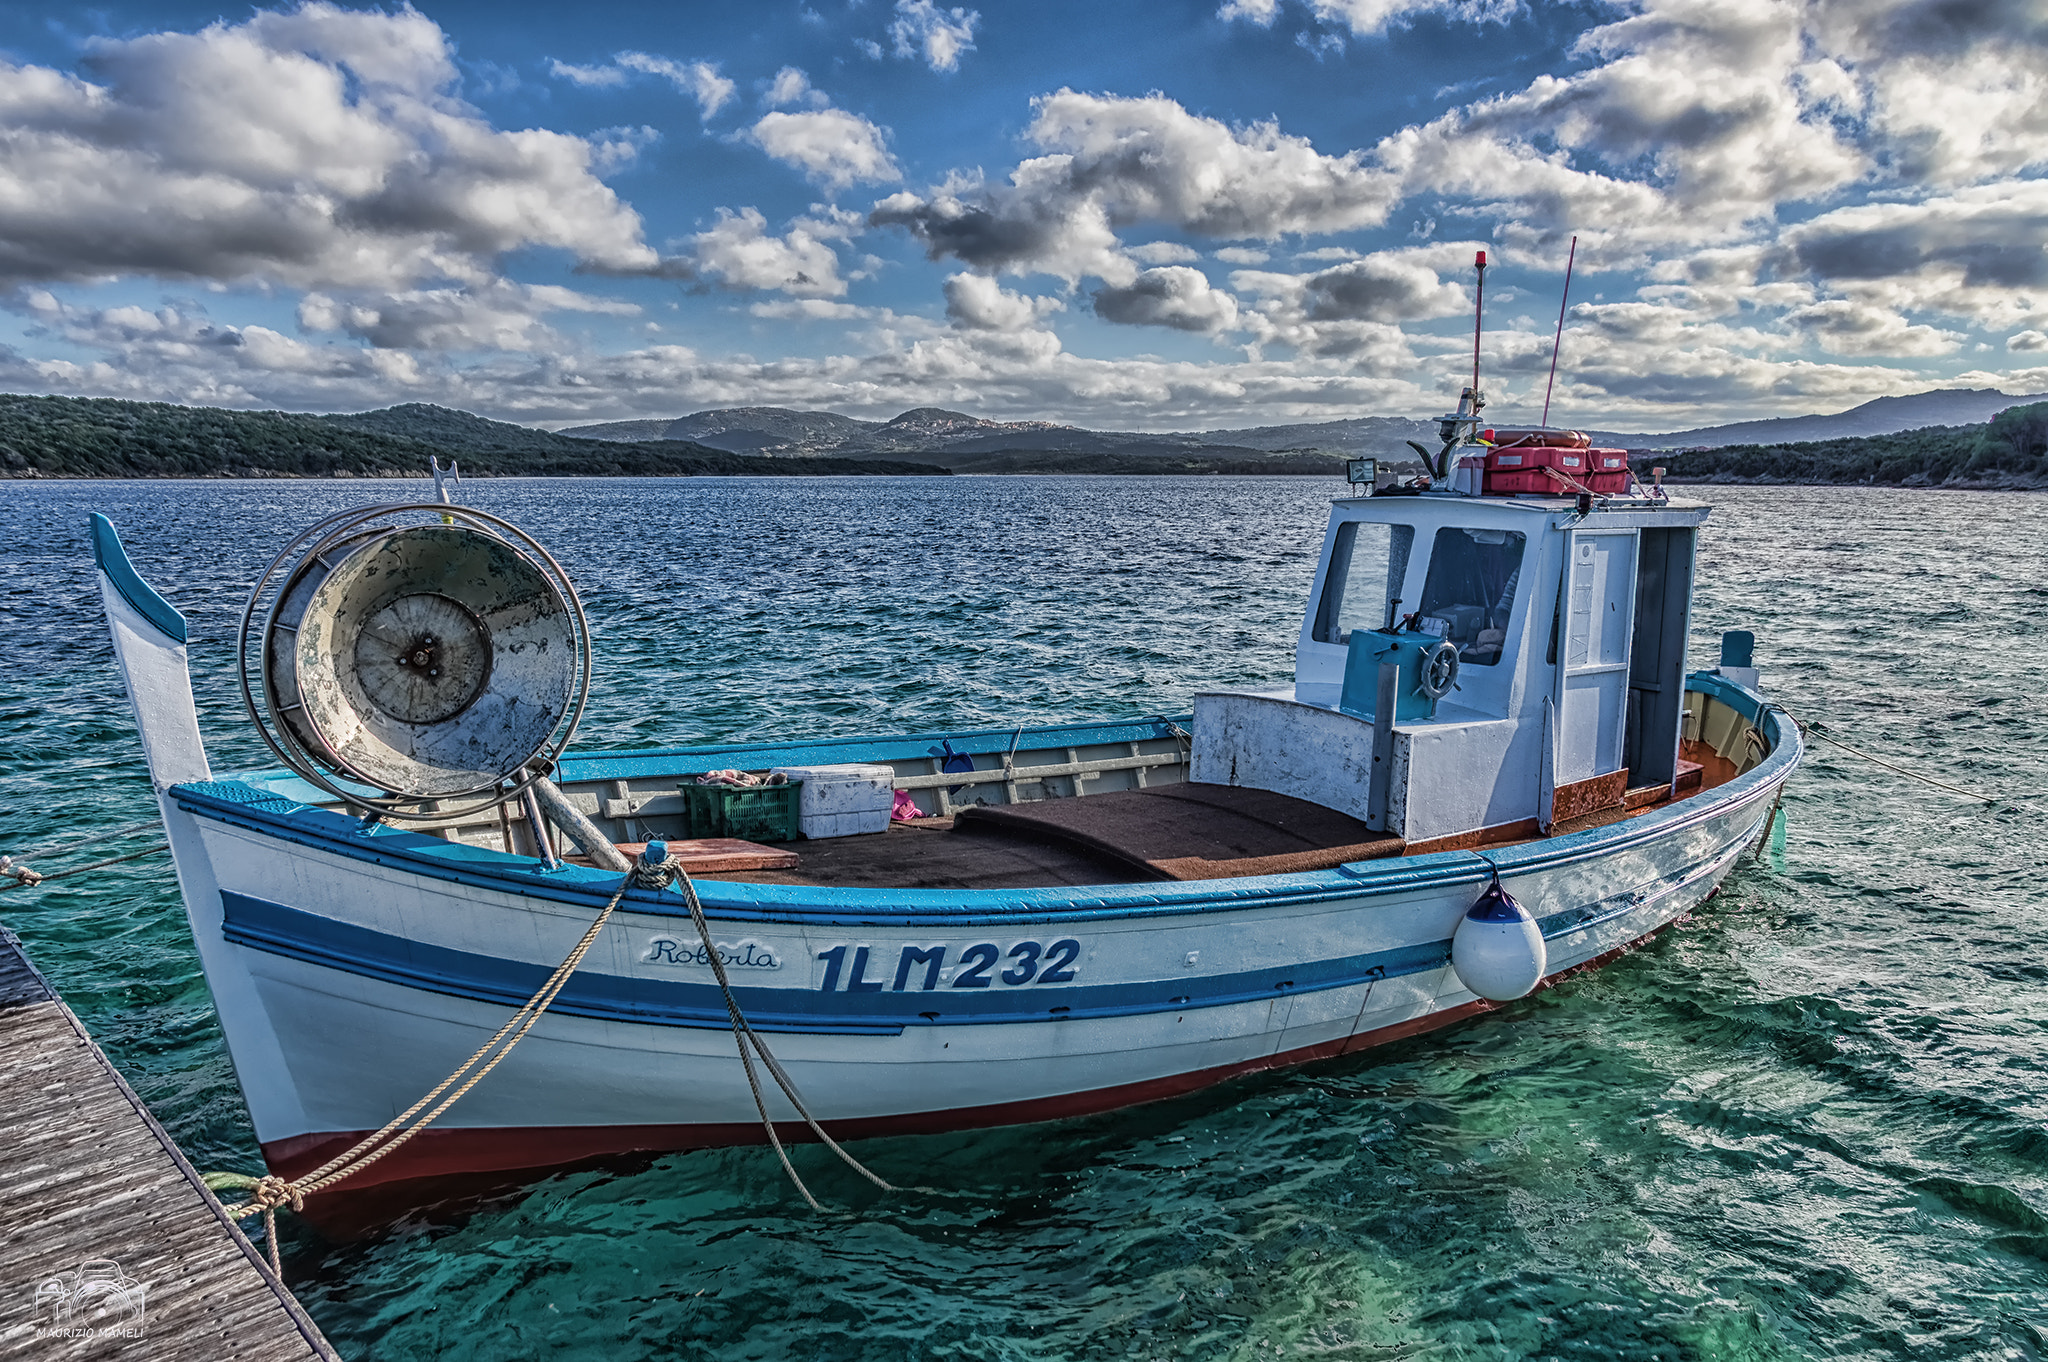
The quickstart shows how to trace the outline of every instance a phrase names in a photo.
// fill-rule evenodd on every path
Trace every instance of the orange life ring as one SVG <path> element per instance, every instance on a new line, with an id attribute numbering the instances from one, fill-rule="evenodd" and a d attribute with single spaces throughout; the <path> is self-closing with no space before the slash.
<path id="1" fill-rule="evenodd" d="M 1496 448 L 1520 447 L 1582 449 L 1591 448 L 1591 438 L 1586 432 L 1548 428 L 1501 428 L 1483 434 L 1482 438 L 1490 440 Z"/>

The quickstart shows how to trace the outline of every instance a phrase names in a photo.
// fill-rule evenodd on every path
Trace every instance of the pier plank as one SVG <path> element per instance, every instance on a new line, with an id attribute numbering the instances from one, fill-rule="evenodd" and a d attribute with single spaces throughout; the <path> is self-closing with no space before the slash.
<path id="1" fill-rule="evenodd" d="M 173 1362 L 295 1362 L 339 1357 L 257 1250 L 227 1217 L 182 1154 L 22 952 L 13 934 L 0 929 L 0 1221 L 8 1230 L 0 1245 L 0 1358 L 143 1358 Z"/>

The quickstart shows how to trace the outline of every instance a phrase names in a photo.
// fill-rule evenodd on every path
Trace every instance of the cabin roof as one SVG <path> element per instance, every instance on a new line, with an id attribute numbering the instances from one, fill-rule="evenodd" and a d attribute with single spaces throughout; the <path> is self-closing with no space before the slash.
<path id="1" fill-rule="evenodd" d="M 1520 517 L 1539 517 L 1555 522 L 1555 517 L 1576 513 L 1578 503 L 1572 497 L 1473 496 L 1447 491 L 1383 492 L 1370 496 L 1338 498 L 1332 502 L 1332 519 L 1365 519 L 1391 521 L 1417 520 L 1441 524 L 1446 519 L 1511 522 Z M 1711 511 L 1711 504 L 1691 498 L 1662 498 L 1613 498 L 1596 500 L 1594 508 L 1580 523 L 1588 527 L 1625 528 L 1654 525 L 1698 525 Z"/>

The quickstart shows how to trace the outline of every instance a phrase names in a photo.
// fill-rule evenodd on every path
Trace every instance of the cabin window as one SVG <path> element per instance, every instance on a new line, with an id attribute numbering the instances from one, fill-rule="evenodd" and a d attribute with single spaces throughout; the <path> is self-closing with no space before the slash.
<path id="1" fill-rule="evenodd" d="M 1421 600 L 1419 627 L 1457 644 L 1462 664 L 1493 666 L 1501 660 L 1508 625 L 1515 601 L 1526 540 L 1521 532 L 1490 529 L 1445 528 L 1436 534 Z"/>
<path id="2" fill-rule="evenodd" d="M 1338 526 L 1327 578 L 1312 636 L 1318 642 L 1347 645 L 1353 629 L 1378 629 L 1387 626 L 1390 605 L 1400 594 L 1414 539 L 1413 526 L 1353 521 Z"/>

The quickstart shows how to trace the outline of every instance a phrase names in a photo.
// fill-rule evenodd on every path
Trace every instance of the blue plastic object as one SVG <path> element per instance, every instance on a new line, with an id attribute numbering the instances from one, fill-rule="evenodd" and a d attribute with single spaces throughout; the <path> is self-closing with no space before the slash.
<path id="1" fill-rule="evenodd" d="M 1725 667 L 1750 667 L 1754 665 L 1753 660 L 1755 637 L 1754 632 L 1743 630 L 1723 632 L 1719 665 Z"/>
<path id="2" fill-rule="evenodd" d="M 667 859 L 668 851 L 666 842 L 659 840 L 648 841 L 644 848 L 640 859 L 648 865 L 659 865 Z"/>
<path id="3" fill-rule="evenodd" d="M 1396 722 L 1426 720 L 1433 716 L 1436 703 L 1419 688 L 1423 652 L 1440 642 L 1434 635 L 1411 631 L 1356 630 L 1352 631 L 1338 709 L 1355 717 L 1370 719 L 1376 717 L 1379 666 L 1388 661 L 1400 667 L 1393 718 Z"/>

